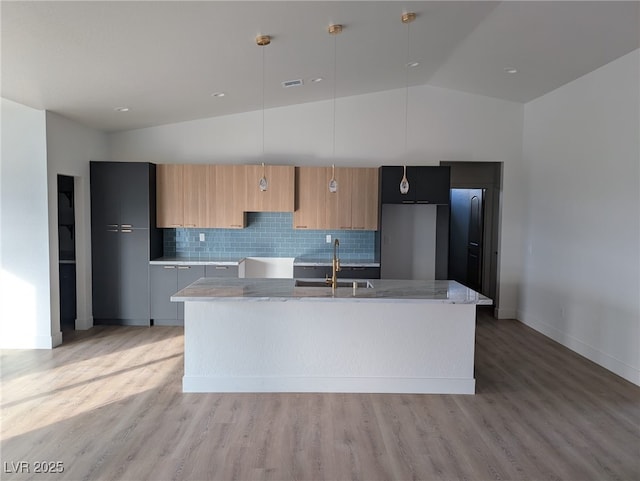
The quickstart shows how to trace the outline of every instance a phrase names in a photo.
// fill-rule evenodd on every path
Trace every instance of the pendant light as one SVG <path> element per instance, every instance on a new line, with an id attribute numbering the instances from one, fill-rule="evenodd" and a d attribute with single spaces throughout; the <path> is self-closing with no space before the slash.
<path id="1" fill-rule="evenodd" d="M 405 116 L 404 149 L 405 159 L 408 151 L 408 144 L 407 140 L 408 136 L 408 109 L 409 73 L 409 69 L 412 65 L 409 63 L 410 29 L 410 23 L 414 21 L 416 17 L 416 14 L 412 12 L 407 12 L 402 15 L 401 19 L 403 24 L 405 24 L 407 29 L 407 42 L 405 64 Z M 404 195 L 408 194 L 409 190 L 409 183 L 406 176 L 406 164 L 403 167 L 403 175 L 399 187 L 400 193 Z"/>
<path id="2" fill-rule="evenodd" d="M 339 24 L 331 24 L 328 28 L 328 33 L 333 36 L 334 42 L 333 58 L 334 64 L 333 94 L 333 128 L 332 151 L 332 156 L 335 162 L 336 127 L 336 86 L 337 64 L 336 58 L 337 56 L 337 44 L 336 37 L 343 31 L 343 26 Z M 332 164 L 332 175 L 328 185 L 328 189 L 330 193 L 336 193 L 338 190 L 338 183 L 335 178 L 335 164 Z"/>
<path id="3" fill-rule="evenodd" d="M 264 48 L 262 50 L 262 156 L 264 159 L 265 151 L 265 99 L 265 51 Z M 262 161 L 262 176 L 259 180 L 258 185 L 261 192 L 267 191 L 268 187 L 268 181 L 265 174 L 265 165 Z M 271 37 L 267 35 L 260 35 L 256 37 L 256 44 L 261 47 L 267 47 L 271 41 Z"/>

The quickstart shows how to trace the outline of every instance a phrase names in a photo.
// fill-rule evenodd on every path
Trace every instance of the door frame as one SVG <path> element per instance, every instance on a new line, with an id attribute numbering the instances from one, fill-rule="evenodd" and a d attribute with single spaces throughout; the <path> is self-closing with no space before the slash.
<path id="1" fill-rule="evenodd" d="M 440 165 L 451 167 L 451 189 L 484 189 L 484 225 L 483 242 L 484 248 L 482 256 L 482 291 L 494 301 L 494 308 L 498 306 L 498 275 L 499 253 L 499 219 L 502 179 L 503 162 L 469 162 L 441 161 Z"/>

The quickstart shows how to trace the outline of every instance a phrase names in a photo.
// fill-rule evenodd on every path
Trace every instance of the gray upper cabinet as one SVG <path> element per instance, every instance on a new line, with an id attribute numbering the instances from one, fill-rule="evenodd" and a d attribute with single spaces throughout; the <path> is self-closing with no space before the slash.
<path id="1" fill-rule="evenodd" d="M 162 255 L 162 233 L 155 226 L 155 165 L 147 163 L 109 162 L 90 162 L 91 185 L 92 279 L 93 315 L 95 324 L 108 323 L 142 325 L 150 325 L 150 305 L 149 260 Z"/>
<path id="2" fill-rule="evenodd" d="M 450 203 L 450 166 L 407 166 L 406 171 L 406 177 L 409 184 L 409 191 L 405 194 L 400 193 L 400 183 L 403 178 L 404 170 L 402 166 L 382 166 L 380 170 L 381 188 L 381 204 L 413 204 L 417 203 L 447 205 Z"/>
<path id="3" fill-rule="evenodd" d="M 134 228 L 148 228 L 152 226 L 150 217 L 155 214 L 155 209 L 151 210 L 151 204 L 155 205 L 155 184 L 150 186 L 150 177 L 155 178 L 155 166 L 147 163 L 123 162 L 91 162 L 91 184 L 92 218 L 99 224 L 109 224 L 128 225 Z"/>

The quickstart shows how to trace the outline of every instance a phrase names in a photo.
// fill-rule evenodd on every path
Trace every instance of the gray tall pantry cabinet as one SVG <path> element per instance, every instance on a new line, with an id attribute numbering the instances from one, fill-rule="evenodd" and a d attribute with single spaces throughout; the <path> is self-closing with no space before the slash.
<path id="1" fill-rule="evenodd" d="M 162 231 L 155 227 L 156 168 L 154 164 L 133 162 L 92 162 L 90 164 L 92 259 L 92 291 L 94 324 L 150 325 L 150 298 L 149 261 L 162 255 Z"/>

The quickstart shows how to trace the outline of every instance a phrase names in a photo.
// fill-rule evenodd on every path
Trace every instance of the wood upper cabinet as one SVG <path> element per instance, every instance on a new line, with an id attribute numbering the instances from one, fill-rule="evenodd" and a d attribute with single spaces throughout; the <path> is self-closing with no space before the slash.
<path id="1" fill-rule="evenodd" d="M 156 197 L 156 209 L 157 219 L 156 223 L 158 228 L 170 228 L 183 227 L 184 223 L 184 165 L 180 164 L 157 164 L 156 184 L 157 188 Z"/>
<path id="2" fill-rule="evenodd" d="M 156 191 L 157 201 L 156 209 L 157 213 L 157 227 L 167 228 L 186 227 L 204 227 L 206 219 L 206 207 L 208 200 L 207 165 L 167 164 L 158 164 L 157 169 Z"/>
<path id="3" fill-rule="evenodd" d="M 379 172 L 377 168 L 357 168 L 352 170 L 352 188 L 351 211 L 351 228 L 359 230 L 378 230 L 379 226 Z"/>
<path id="4" fill-rule="evenodd" d="M 297 167 L 296 172 L 296 210 L 294 214 L 294 228 L 301 229 L 378 230 L 378 171 L 374 168 L 336 168 L 334 176 L 338 184 L 338 190 L 334 193 L 329 192 L 328 185 L 332 175 L 332 167 Z"/>
<path id="5" fill-rule="evenodd" d="M 245 165 L 246 195 L 244 210 L 252 212 L 294 212 L 295 168 L 292 166 L 285 166 L 265 165 L 264 171 L 262 165 Z M 264 174 L 267 180 L 268 186 L 266 191 L 261 191 L 259 187 L 259 183 Z"/>
<path id="6" fill-rule="evenodd" d="M 332 168 L 328 167 L 325 174 L 324 181 L 325 192 L 327 192 L 325 204 L 326 214 L 326 229 L 335 229 L 344 230 L 351 229 L 352 223 L 352 171 L 356 169 L 348 168 L 335 168 L 334 172 Z M 328 189 L 329 182 L 333 176 L 337 183 L 337 191 L 332 193 Z"/>
<path id="7" fill-rule="evenodd" d="M 249 165 L 159 164 L 157 168 L 157 227 L 168 228 L 184 227 L 189 228 L 242 228 L 246 226 L 246 212 L 294 212 L 294 228 L 301 229 L 378 230 L 378 170 L 373 168 L 347 168 L 313 167 L 269 166 Z M 337 193 L 329 192 L 329 183 L 333 174 L 338 185 Z M 261 191 L 258 184 L 264 173 L 268 183 L 267 191 Z"/>
<path id="8" fill-rule="evenodd" d="M 208 184 L 208 165 L 198 164 L 200 165 L 183 165 L 183 207 L 184 211 L 183 222 L 184 227 L 207 227 L 207 206 L 211 198 L 210 191 Z"/>
<path id="9" fill-rule="evenodd" d="M 212 198 L 207 204 L 207 212 L 206 216 L 207 226 L 221 228 L 242 228 L 246 227 L 245 200 L 246 192 L 245 165 L 209 165 L 207 173 L 208 189 L 213 192 Z"/>
<path id="10" fill-rule="evenodd" d="M 327 185 L 324 181 L 326 171 L 326 167 L 296 167 L 295 190 L 295 209 L 293 217 L 293 227 L 296 229 L 324 229 L 326 224 L 326 195 L 328 194 Z"/>

